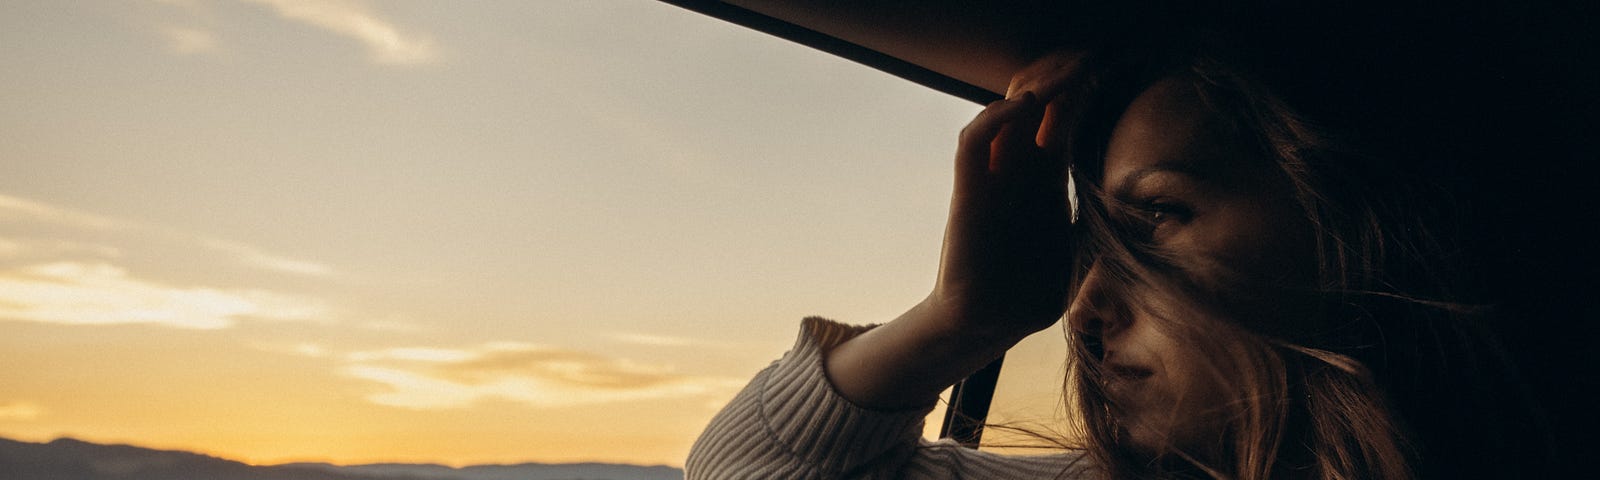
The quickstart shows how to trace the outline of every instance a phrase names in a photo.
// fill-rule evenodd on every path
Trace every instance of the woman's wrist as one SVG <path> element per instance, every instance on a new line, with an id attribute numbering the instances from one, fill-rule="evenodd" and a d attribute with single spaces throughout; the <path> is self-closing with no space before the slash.
<path id="1" fill-rule="evenodd" d="M 830 381 L 841 396 L 859 406 L 872 409 L 891 410 L 923 407 L 933 404 L 944 389 L 986 365 L 1016 342 L 1011 336 L 965 328 L 964 314 L 951 304 L 931 299 L 917 304 L 895 320 L 841 344 L 825 354 L 825 370 Z"/>
<path id="2" fill-rule="evenodd" d="M 926 322 L 929 333 L 937 332 L 946 338 L 950 345 L 958 346 L 982 355 L 999 356 L 1033 332 L 1017 325 L 1024 324 L 1004 317 L 1004 313 L 978 306 L 958 296 L 941 295 L 937 293 L 930 295 L 906 314 L 919 317 L 918 321 Z"/>

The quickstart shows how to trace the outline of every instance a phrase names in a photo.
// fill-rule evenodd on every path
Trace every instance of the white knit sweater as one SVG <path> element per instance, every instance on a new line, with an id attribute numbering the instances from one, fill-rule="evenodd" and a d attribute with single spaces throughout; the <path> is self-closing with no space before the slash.
<path id="1" fill-rule="evenodd" d="M 805 319 L 796 347 L 757 375 L 712 421 L 696 442 L 685 465 L 688 480 L 755 479 L 1061 479 L 1090 478 L 1091 469 L 1086 458 L 1075 452 L 1038 456 L 1006 456 L 964 448 L 951 441 L 927 442 L 921 439 L 923 421 L 933 406 L 909 411 L 877 411 L 860 408 L 838 395 L 826 378 L 822 364 L 825 352 L 872 327 L 849 326 L 814 317 Z"/>

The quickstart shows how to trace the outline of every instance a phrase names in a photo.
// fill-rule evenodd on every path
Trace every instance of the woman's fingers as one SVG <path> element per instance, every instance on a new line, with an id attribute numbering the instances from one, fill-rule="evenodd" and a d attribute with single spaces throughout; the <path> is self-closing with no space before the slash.
<path id="1" fill-rule="evenodd" d="M 1079 72 L 1084 56 L 1082 52 L 1063 50 L 1058 50 L 1034 61 L 1013 75 L 1006 94 L 1008 99 L 1026 92 L 1033 92 L 1038 98 L 1052 99 L 1066 91 Z"/>
<path id="2" fill-rule="evenodd" d="M 1083 73 L 1086 55 L 1080 51 L 1059 50 L 1035 60 L 1014 75 L 1008 87 L 1007 98 L 1018 96 L 1026 92 L 1032 92 L 1036 97 L 1048 102 L 1045 115 L 1035 137 L 1035 144 L 1053 156 L 1062 156 L 1065 152 L 1065 135 L 1077 115 L 1076 106 L 1082 102 L 1089 79 Z"/>
<path id="3" fill-rule="evenodd" d="M 1036 144 L 1035 139 L 1045 112 L 1044 104 L 1031 92 L 1024 92 L 1018 99 L 1028 104 L 1016 113 L 1014 118 L 1002 126 L 996 137 L 991 143 L 991 153 L 990 170 L 1005 176 L 1029 175 L 1039 168 L 1038 163 L 1052 161 L 1042 156 Z"/>
<path id="4" fill-rule="evenodd" d="M 1016 98 L 1000 100 L 992 103 L 977 115 L 961 132 L 957 154 L 958 188 L 964 182 L 987 175 L 993 168 L 993 145 L 1004 127 L 1033 110 L 1039 110 L 1038 103 L 1032 95 L 1027 95 Z"/>
<path id="5" fill-rule="evenodd" d="M 1045 109 L 1045 114 L 1040 125 L 1035 142 L 1040 148 L 1054 155 L 1065 157 L 1066 153 L 1066 136 L 1074 126 L 1078 111 L 1067 96 L 1063 95 L 1054 98 Z"/>

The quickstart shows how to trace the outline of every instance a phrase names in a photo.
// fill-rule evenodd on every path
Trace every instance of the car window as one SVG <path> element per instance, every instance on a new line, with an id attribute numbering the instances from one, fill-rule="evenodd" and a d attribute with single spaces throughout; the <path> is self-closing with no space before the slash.
<path id="1" fill-rule="evenodd" d="M 260 464 L 295 461 L 485 463 L 588 460 L 680 465 L 695 437 L 724 401 L 793 342 L 802 317 L 815 314 L 853 323 L 886 323 L 925 296 L 937 269 L 956 135 L 978 106 L 808 48 L 657 2 L 214 2 L 192 1 L 0 2 L 0 106 L 0 248 L 0 437 L 44 443 L 58 436 L 194 451 Z"/>
<path id="2" fill-rule="evenodd" d="M 980 449 L 1012 453 L 1041 453 L 1038 449 L 1070 444 L 1079 437 L 1066 426 L 1071 425 L 1072 413 L 1064 402 L 1071 395 L 1065 395 L 1065 371 L 1068 348 L 1063 323 L 1057 324 L 1031 335 L 1007 352 L 1002 369 L 996 383 Z"/>

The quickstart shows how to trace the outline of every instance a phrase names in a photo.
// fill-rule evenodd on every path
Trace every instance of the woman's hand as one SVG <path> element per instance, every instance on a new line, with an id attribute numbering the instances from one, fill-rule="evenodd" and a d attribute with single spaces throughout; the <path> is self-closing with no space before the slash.
<path id="1" fill-rule="evenodd" d="M 1070 99 L 1059 97 L 1069 86 L 1078 56 L 1060 53 L 1035 62 L 1013 79 L 1010 97 L 987 107 L 963 130 L 957 155 L 955 184 L 937 284 L 925 303 L 936 311 L 944 312 L 959 330 L 966 332 L 974 339 L 1009 345 L 1057 321 L 1066 308 L 1071 258 L 1069 235 L 1071 216 L 1066 190 L 1067 160 L 1058 131 L 1072 115 Z"/>
<path id="2" fill-rule="evenodd" d="M 956 157 L 956 177 L 937 283 L 928 297 L 894 321 L 849 340 L 827 353 L 824 368 L 839 394 L 862 407 L 891 409 L 932 405 L 942 390 L 992 361 L 1025 336 L 1053 324 L 1065 310 L 1071 257 L 1069 241 L 1070 209 L 1066 193 L 1066 157 L 1054 129 L 1073 114 L 1068 97 L 1053 101 L 1071 88 L 1078 57 L 1060 53 L 1038 61 L 1018 75 L 1008 98 L 987 106 L 962 132 Z"/>
<path id="3" fill-rule="evenodd" d="M 1066 196 L 1065 160 L 1039 147 L 1035 140 L 1046 106 L 1029 91 L 1013 97 L 990 105 L 973 120 L 962 133 L 957 159 L 955 182 L 937 282 L 925 303 L 936 311 L 945 313 L 958 329 L 979 340 L 1012 343 L 1055 322 L 1065 310 L 1070 258 L 1069 244 L 1070 208 Z"/>

